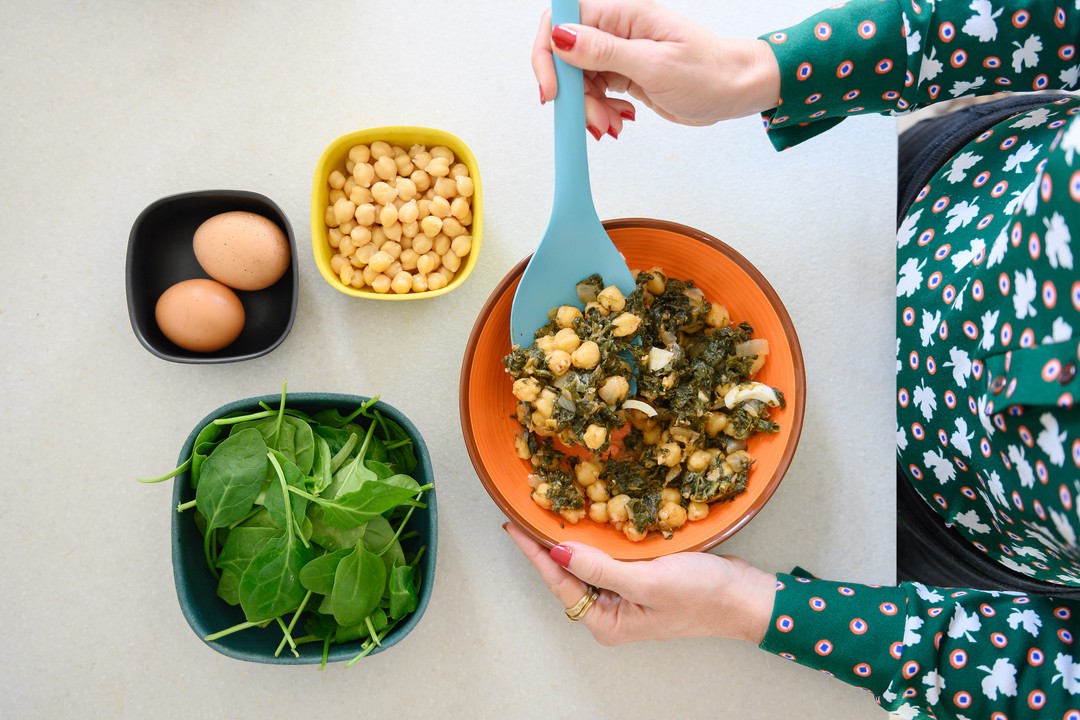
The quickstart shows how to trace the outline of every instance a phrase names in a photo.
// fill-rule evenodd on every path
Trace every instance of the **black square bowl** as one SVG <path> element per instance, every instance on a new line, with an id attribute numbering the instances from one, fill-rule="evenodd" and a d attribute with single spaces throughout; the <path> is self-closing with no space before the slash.
<path id="1" fill-rule="evenodd" d="M 255 358 L 269 353 L 284 341 L 295 319 L 299 282 L 296 240 L 287 217 L 277 204 L 261 194 L 237 190 L 206 190 L 168 196 L 152 203 L 137 218 L 130 232 L 126 266 L 126 293 L 130 321 L 136 337 L 154 355 L 172 362 L 203 364 L 233 362 Z M 200 353 L 181 348 L 165 337 L 155 321 L 155 306 L 162 293 L 176 283 L 193 278 L 211 278 L 198 263 L 193 250 L 194 233 L 203 222 L 215 215 L 232 211 L 247 211 L 266 217 L 279 226 L 288 240 L 291 259 L 290 268 L 277 283 L 261 291 L 235 291 L 245 309 L 245 323 L 240 336 L 226 348 L 214 352 Z"/>

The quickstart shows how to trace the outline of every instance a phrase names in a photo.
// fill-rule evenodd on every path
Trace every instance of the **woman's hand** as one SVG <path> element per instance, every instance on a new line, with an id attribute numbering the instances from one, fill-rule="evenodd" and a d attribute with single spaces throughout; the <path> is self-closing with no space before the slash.
<path id="1" fill-rule="evenodd" d="M 533 563 L 547 586 L 566 609 L 573 606 L 587 593 L 587 584 L 603 589 L 600 596 L 580 621 L 601 645 L 617 645 L 641 640 L 712 636 L 735 638 L 760 644 L 771 618 L 775 593 L 776 576 L 758 570 L 739 558 L 717 556 L 705 553 L 684 553 L 666 556 L 647 562 L 624 562 L 615 560 L 597 549 L 578 543 L 566 543 L 555 546 L 550 553 L 515 525 L 508 523 L 504 527 L 527 558 Z"/>
<path id="2" fill-rule="evenodd" d="M 763 40 L 721 39 L 703 27 L 656 4 L 631 0 L 580 0 L 582 24 L 551 27 L 550 12 L 544 13 L 532 53 L 532 65 L 540 87 L 541 103 L 553 99 L 558 91 L 552 53 L 585 71 L 586 123 L 597 140 L 605 132 L 617 138 L 624 120 L 634 120 L 635 113 L 632 103 L 611 97 L 607 93 L 628 93 L 668 120 L 687 125 L 707 125 L 722 120 L 754 114 L 777 106 L 780 89 L 779 67 L 771 50 Z"/>

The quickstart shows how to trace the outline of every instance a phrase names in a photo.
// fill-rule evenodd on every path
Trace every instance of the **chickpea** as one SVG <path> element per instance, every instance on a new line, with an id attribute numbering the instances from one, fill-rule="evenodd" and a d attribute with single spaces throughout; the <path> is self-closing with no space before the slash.
<path id="1" fill-rule="evenodd" d="M 379 276 L 380 273 L 373 270 L 370 265 L 371 264 L 365 266 L 362 270 L 362 278 L 365 284 L 370 285 L 373 283 L 375 278 Z"/>
<path id="2" fill-rule="evenodd" d="M 687 460 L 687 469 L 691 471 L 700 473 L 707 469 L 712 459 L 712 455 L 708 451 L 702 450 L 695 450 Z"/>
<path id="3" fill-rule="evenodd" d="M 375 223 L 378 210 L 374 204 L 366 203 L 357 207 L 354 217 L 358 224 L 369 228 Z"/>
<path id="4" fill-rule="evenodd" d="M 687 518 L 690 522 L 701 520 L 708 516 L 709 512 L 709 505 L 703 502 L 691 501 L 686 508 Z"/>
<path id="5" fill-rule="evenodd" d="M 402 237 L 410 240 L 420 234 L 420 227 L 417 221 L 402 224 Z M 405 246 L 403 242 L 403 247 Z"/>
<path id="6" fill-rule="evenodd" d="M 452 252 L 448 252 L 442 256 L 442 266 L 452 272 L 457 272 L 461 265 L 462 259 Z"/>
<path id="7" fill-rule="evenodd" d="M 391 289 L 394 293 L 403 294 L 410 292 L 412 289 L 412 274 L 403 270 L 395 274 L 391 282 Z"/>
<path id="8" fill-rule="evenodd" d="M 370 158 L 370 150 L 368 146 L 361 144 L 350 148 L 348 156 L 349 160 L 354 163 L 362 163 L 367 162 Z"/>
<path id="9" fill-rule="evenodd" d="M 630 500 L 629 496 L 625 494 L 620 494 L 607 501 L 607 509 L 609 517 L 609 521 L 613 523 L 618 522 L 625 522 L 629 516 L 627 506 Z"/>
<path id="10" fill-rule="evenodd" d="M 583 507 L 579 509 L 568 508 L 564 508 L 558 512 L 566 521 L 572 524 L 577 524 L 580 520 L 584 518 L 586 514 L 586 510 Z"/>
<path id="11" fill-rule="evenodd" d="M 442 219 L 433 215 L 429 215 L 428 217 L 424 217 L 420 224 L 422 230 L 425 235 L 430 238 L 433 238 L 441 232 L 443 222 Z"/>
<path id="12" fill-rule="evenodd" d="M 333 205 L 328 205 L 324 213 L 324 221 L 327 226 L 332 228 L 337 227 L 338 224 L 335 218 L 335 215 Z"/>
<path id="13" fill-rule="evenodd" d="M 389 292 L 393 283 L 390 278 L 383 274 L 379 274 L 370 284 L 375 291 L 380 294 L 385 294 Z"/>
<path id="14" fill-rule="evenodd" d="M 574 320 L 582 317 L 582 312 L 576 307 L 569 305 L 563 305 L 558 308 L 555 319 L 559 328 L 571 328 Z"/>
<path id="15" fill-rule="evenodd" d="M 392 279 L 394 277 L 403 270 L 400 261 L 395 260 L 383 273 Z"/>
<path id="16" fill-rule="evenodd" d="M 537 399 L 534 404 L 535 409 L 543 415 L 549 417 L 553 414 L 554 403 L 557 396 L 554 390 L 550 388 L 544 388 Z"/>
<path id="17" fill-rule="evenodd" d="M 332 248 L 338 248 L 344 236 L 338 228 L 334 227 L 328 229 L 328 242 Z"/>
<path id="18" fill-rule="evenodd" d="M 356 208 L 355 204 L 343 197 L 335 202 L 333 206 L 335 221 L 335 225 L 340 225 L 353 218 Z"/>
<path id="19" fill-rule="evenodd" d="M 447 161 L 448 166 L 454 162 L 455 157 L 452 151 L 448 147 L 439 145 L 440 146 L 433 146 L 430 151 L 431 158 L 441 158 Z"/>
<path id="20" fill-rule="evenodd" d="M 611 334 L 615 337 L 625 337 L 631 335 L 637 331 L 642 321 L 640 317 L 631 313 L 622 313 L 612 320 L 612 329 Z"/>
<path id="21" fill-rule="evenodd" d="M 575 366 L 584 369 L 590 369 L 596 366 L 600 358 L 600 353 L 598 345 L 592 340 L 582 343 L 572 355 L 572 361 Z"/>
<path id="22" fill-rule="evenodd" d="M 433 258 L 434 253 L 429 251 L 430 252 L 420 255 L 417 259 L 416 269 L 422 274 L 427 275 L 433 272 L 439 264 L 438 256 L 436 254 Z"/>
<path id="23" fill-rule="evenodd" d="M 373 166 L 367 162 L 362 162 L 355 165 L 352 172 L 352 176 L 356 183 L 361 187 L 367 188 L 371 187 L 375 177 L 375 171 Z"/>
<path id="24" fill-rule="evenodd" d="M 338 226 L 339 231 L 346 235 L 351 234 L 351 232 L 357 225 L 351 216 L 349 219 L 342 223 Z"/>
<path id="25" fill-rule="evenodd" d="M 603 427 L 595 424 L 590 424 L 586 429 L 583 435 L 582 439 L 586 447 L 592 450 L 598 450 L 607 442 L 608 438 L 607 430 Z"/>
<path id="26" fill-rule="evenodd" d="M 407 177 L 416 169 L 407 154 L 403 154 L 395 156 L 394 161 L 396 165 L 396 171 L 399 176 Z"/>
<path id="27" fill-rule="evenodd" d="M 588 314 L 592 311 L 598 312 L 601 316 L 605 316 L 609 315 L 609 311 L 598 302 L 593 301 L 586 304 L 583 313 Z"/>
<path id="28" fill-rule="evenodd" d="M 449 200 L 455 197 L 457 186 L 455 180 L 449 177 L 439 177 L 434 184 L 435 194 L 440 197 Z"/>
<path id="29" fill-rule="evenodd" d="M 679 445 L 673 442 L 668 442 L 659 446 L 656 461 L 658 465 L 669 467 L 675 467 L 681 462 L 682 456 L 682 451 Z"/>
<path id="30" fill-rule="evenodd" d="M 451 215 L 460 221 L 467 217 L 469 217 L 471 213 L 469 202 L 467 199 L 460 197 L 455 197 L 451 202 L 450 209 Z"/>
<path id="31" fill-rule="evenodd" d="M 586 487 L 586 493 L 592 502 L 605 502 L 611 498 L 605 482 L 594 482 Z"/>
<path id="32" fill-rule="evenodd" d="M 450 204 L 446 199 L 438 196 L 431 198 L 429 208 L 432 215 L 445 221 L 446 218 L 450 217 Z"/>
<path id="33" fill-rule="evenodd" d="M 627 397 L 629 390 L 629 383 L 626 378 L 619 376 L 608 376 L 600 388 L 598 394 L 603 401 L 609 405 L 615 405 Z"/>
<path id="34" fill-rule="evenodd" d="M 622 528 L 623 533 L 633 542 L 639 542 L 645 539 L 648 535 L 648 531 L 644 532 L 640 532 L 632 522 L 626 522 Z"/>
<path id="35" fill-rule="evenodd" d="M 705 321 L 708 326 L 716 328 L 727 327 L 731 321 L 730 315 L 725 307 L 714 303 L 706 315 Z"/>
<path id="36" fill-rule="evenodd" d="M 651 445 L 658 445 L 662 437 L 662 431 L 659 425 L 654 424 L 642 431 L 642 438 L 644 443 Z"/>
<path id="37" fill-rule="evenodd" d="M 331 259 L 330 264 L 332 271 L 336 274 L 340 274 L 341 269 L 346 265 L 349 264 L 346 258 L 339 254 L 335 254 Z"/>
<path id="38" fill-rule="evenodd" d="M 427 276 L 428 290 L 439 290 L 443 288 L 448 284 L 444 276 L 438 273 L 433 273 Z"/>
<path id="39" fill-rule="evenodd" d="M 380 182 L 375 183 L 371 188 L 373 199 L 378 205 L 386 205 L 392 203 L 397 197 L 397 189 L 385 182 Z"/>
<path id="40" fill-rule="evenodd" d="M 351 236 L 344 236 L 338 245 L 340 254 L 347 257 L 355 251 L 356 247 L 352 241 Z"/>
<path id="41" fill-rule="evenodd" d="M 650 294 L 658 296 L 665 293 L 667 281 L 667 275 L 659 268 L 652 268 L 649 272 L 651 278 L 645 283 L 644 287 Z"/>
<path id="42" fill-rule="evenodd" d="M 532 454 L 529 448 L 528 439 L 526 433 L 522 432 L 515 435 L 515 450 L 519 459 L 530 459 Z"/>
<path id="43" fill-rule="evenodd" d="M 375 175 L 386 181 L 392 180 L 397 177 L 398 171 L 397 165 L 391 156 L 384 156 L 377 159 L 374 165 Z"/>
<path id="44" fill-rule="evenodd" d="M 472 196 L 474 192 L 474 181 L 470 177 L 463 175 L 455 177 L 457 194 L 461 197 L 468 198 Z"/>
<path id="45" fill-rule="evenodd" d="M 384 228 L 397 223 L 399 215 L 397 207 L 394 204 L 390 203 L 385 205 L 380 209 L 379 216 L 379 221 L 384 227 Z"/>
<path id="46" fill-rule="evenodd" d="M 540 483 L 534 490 L 531 496 L 536 504 L 545 509 L 551 509 L 552 503 L 548 496 L 551 486 L 549 483 Z"/>
<path id="47" fill-rule="evenodd" d="M 371 258 L 377 251 L 376 247 L 371 243 L 367 243 L 359 248 L 351 255 L 353 265 L 361 268 L 367 265 Z"/>
<path id="48" fill-rule="evenodd" d="M 412 276 L 412 288 L 413 292 L 427 292 L 429 289 L 427 276 L 418 273 L 413 275 Z"/>
<path id="49" fill-rule="evenodd" d="M 556 348 L 567 353 L 572 353 L 580 346 L 581 342 L 576 332 L 571 328 L 563 328 L 556 333 L 554 337 L 554 343 Z"/>
<path id="50" fill-rule="evenodd" d="M 460 258 L 465 258 L 471 252 L 472 242 L 472 237 L 466 234 L 462 234 L 452 239 L 450 251 Z"/>
<path id="51" fill-rule="evenodd" d="M 356 186 L 347 194 L 350 200 L 359 206 L 359 205 L 372 202 L 373 197 L 369 189 Z"/>
<path id="52" fill-rule="evenodd" d="M 377 273 L 381 273 L 387 269 L 394 261 L 394 257 L 380 249 L 380 250 L 372 255 L 368 262 L 368 267 Z"/>
<path id="53" fill-rule="evenodd" d="M 398 258 L 399 262 L 401 262 L 403 270 L 411 272 L 417 269 L 417 261 L 419 256 L 412 248 L 401 250 L 401 254 Z"/>
<path id="54" fill-rule="evenodd" d="M 393 150 L 391 145 L 384 141 L 375 141 L 370 146 L 371 157 L 377 159 L 387 156 L 393 157 Z"/>
<path id="55" fill-rule="evenodd" d="M 381 247 L 388 239 L 384 228 L 376 225 L 372 227 L 372 238 L 371 242 L 377 246 L 375 247 Z"/>
<path id="56" fill-rule="evenodd" d="M 430 175 L 437 178 L 445 177 L 449 175 L 450 161 L 444 157 L 436 156 L 433 151 L 431 160 L 423 169 Z"/>
<path id="57" fill-rule="evenodd" d="M 728 424 L 728 416 L 724 413 L 709 411 L 705 416 L 704 428 L 708 436 L 716 436 L 726 428 Z"/>
<path id="58" fill-rule="evenodd" d="M 426 172 L 422 170 L 415 170 L 409 177 L 418 193 L 424 193 L 431 187 L 431 176 Z M 413 164 L 417 164 L 415 160 Z"/>
<path id="59" fill-rule="evenodd" d="M 440 233 L 433 238 L 433 250 L 440 256 L 446 255 L 450 250 L 452 243 L 451 239 L 443 233 Z"/>
<path id="60" fill-rule="evenodd" d="M 590 519 L 597 523 L 606 524 L 609 518 L 608 514 L 607 503 L 605 502 L 593 502 L 589 508 L 589 515 Z"/>
<path id="61" fill-rule="evenodd" d="M 563 350 L 556 349 L 547 356 L 547 365 L 550 371 L 557 377 L 565 374 L 571 365 L 571 355 Z"/>
<path id="62" fill-rule="evenodd" d="M 660 526 L 669 530 L 674 530 L 679 528 L 686 524 L 688 516 L 687 511 L 677 502 L 668 502 L 663 505 L 658 514 L 658 518 Z"/>
<path id="63" fill-rule="evenodd" d="M 465 229 L 459 221 L 453 216 L 448 214 L 443 220 L 442 232 L 452 239 L 465 234 Z"/>
<path id="64" fill-rule="evenodd" d="M 347 264 L 340 268 L 339 275 L 343 284 L 348 285 L 351 283 L 355 271 L 354 270 L 351 264 Z"/>
<path id="65" fill-rule="evenodd" d="M 370 227 L 361 225 L 358 225 L 350 231 L 350 238 L 355 246 L 360 247 L 371 242 L 372 234 Z"/>
<path id="66" fill-rule="evenodd" d="M 575 478 L 580 485 L 587 487 L 598 481 L 601 468 L 600 464 L 594 460 L 585 460 L 576 464 L 574 468 Z"/>
<path id="67" fill-rule="evenodd" d="M 613 285 L 605 288 L 598 295 L 597 300 L 601 305 L 610 312 L 621 312 L 625 306 L 625 298 L 619 288 Z"/>
<path id="68" fill-rule="evenodd" d="M 337 202 L 337 200 L 348 197 L 347 193 L 346 193 L 341 189 L 331 189 L 328 195 L 328 201 L 331 205 Z"/>
<path id="69" fill-rule="evenodd" d="M 540 392 L 541 388 L 540 382 L 536 378 L 528 377 L 515 380 L 513 384 L 513 394 L 519 400 L 526 402 L 532 402 L 536 400 Z"/>
<path id="70" fill-rule="evenodd" d="M 397 212 L 397 216 L 396 220 L 400 220 L 404 224 L 415 222 L 417 220 L 419 212 L 415 199 L 410 199 L 406 202 L 405 202 Z"/>
<path id="71" fill-rule="evenodd" d="M 433 241 L 425 233 L 416 237 L 413 242 L 413 248 L 419 255 L 423 255 L 432 250 L 433 246 Z"/>
<path id="72" fill-rule="evenodd" d="M 679 503 L 682 499 L 681 495 L 677 489 L 668 485 L 661 490 L 661 503 Z"/>

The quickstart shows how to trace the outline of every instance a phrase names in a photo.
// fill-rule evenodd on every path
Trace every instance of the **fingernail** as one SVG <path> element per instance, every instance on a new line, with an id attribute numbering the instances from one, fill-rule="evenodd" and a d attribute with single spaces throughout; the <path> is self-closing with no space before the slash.
<path id="1" fill-rule="evenodd" d="M 590 125 L 586 128 L 594 137 L 598 141 L 600 140 L 603 134 L 600 130 Z"/>
<path id="2" fill-rule="evenodd" d="M 556 545 L 551 549 L 549 554 L 552 560 L 564 568 L 568 568 L 572 557 L 572 551 L 569 547 L 562 545 Z"/>
<path id="3" fill-rule="evenodd" d="M 576 42 L 577 36 L 577 32 L 562 25 L 558 25 L 553 28 L 551 35 L 552 40 L 558 50 L 567 51 L 572 50 Z"/>
<path id="4" fill-rule="evenodd" d="M 542 105 L 546 103 L 546 99 L 542 86 L 538 86 L 539 89 L 540 101 Z"/>
<path id="5" fill-rule="evenodd" d="M 504 531 L 508 531 L 508 527 L 509 523 L 507 522 L 506 522 L 501 525 L 501 526 Z"/>
<path id="6" fill-rule="evenodd" d="M 633 108 L 626 110 L 624 110 L 620 113 L 621 117 L 627 120 L 634 121 L 636 118 L 636 112 Z"/>
<path id="7" fill-rule="evenodd" d="M 608 134 L 617 140 L 618 138 L 618 132 L 615 128 L 614 126 L 610 126 L 608 130 Z"/>

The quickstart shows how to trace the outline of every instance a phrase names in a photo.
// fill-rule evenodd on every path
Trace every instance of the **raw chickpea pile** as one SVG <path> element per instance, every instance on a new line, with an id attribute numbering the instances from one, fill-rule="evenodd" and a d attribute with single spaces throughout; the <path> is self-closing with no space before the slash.
<path id="1" fill-rule="evenodd" d="M 381 141 L 351 147 L 344 170 L 334 169 L 329 176 L 329 202 L 325 214 L 329 244 L 335 251 L 330 266 L 343 284 L 359 289 L 368 288 L 378 293 L 403 293 L 439 290 L 452 281 L 472 249 L 471 225 L 474 184 L 465 164 L 457 161 L 452 151 L 444 146 L 413 145 L 408 151 Z"/>
<path id="2" fill-rule="evenodd" d="M 783 392 L 753 380 L 768 356 L 768 342 L 753 338 L 749 324 L 733 324 L 725 308 L 709 303 L 691 281 L 669 280 L 659 268 L 636 274 L 636 288 L 629 298 L 594 275 L 576 285 L 583 308 L 566 305 L 552 310 L 549 323 L 537 331 L 532 346 L 514 349 L 503 361 L 512 379 L 521 430 L 514 441 L 519 457 L 532 461 L 531 498 L 575 525 L 586 516 L 597 523 L 610 523 L 635 542 L 656 531 L 668 537 L 684 524 L 706 518 L 712 503 L 730 500 L 745 491 L 753 460 L 746 448 L 746 440 L 757 432 L 778 432 L 779 426 L 768 417 L 771 408 L 784 406 Z M 629 396 L 634 381 L 637 394 Z"/>

